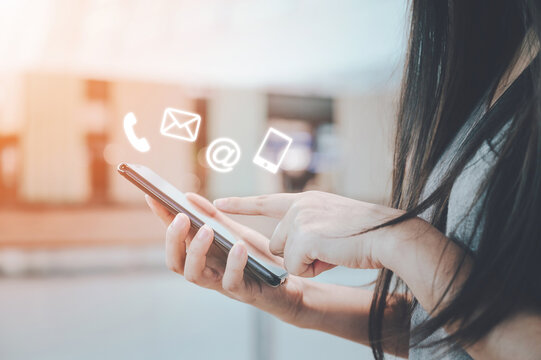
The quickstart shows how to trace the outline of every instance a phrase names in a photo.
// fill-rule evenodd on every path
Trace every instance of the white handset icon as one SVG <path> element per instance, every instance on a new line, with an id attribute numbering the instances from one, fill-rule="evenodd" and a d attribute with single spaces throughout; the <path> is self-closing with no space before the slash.
<path id="1" fill-rule="evenodd" d="M 137 150 L 141 152 L 146 152 L 150 150 L 150 146 L 146 138 L 138 138 L 135 133 L 134 126 L 137 122 L 135 115 L 131 112 L 125 115 L 123 124 L 124 126 L 124 131 L 129 141 L 133 147 Z"/>

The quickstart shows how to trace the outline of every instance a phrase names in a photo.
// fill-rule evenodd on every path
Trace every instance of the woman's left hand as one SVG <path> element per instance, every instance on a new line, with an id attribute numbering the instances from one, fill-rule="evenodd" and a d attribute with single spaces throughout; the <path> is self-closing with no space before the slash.
<path id="1" fill-rule="evenodd" d="M 359 201 L 323 192 L 310 191 L 296 194 L 277 194 L 252 197 L 217 199 L 214 206 L 223 211 L 231 214 L 262 215 L 280 219 L 269 243 L 270 250 L 273 254 L 283 256 L 285 268 L 293 275 L 312 277 L 335 266 L 344 266 L 352 268 L 382 268 L 380 255 L 392 238 L 389 232 L 391 227 L 386 227 L 359 235 L 362 231 L 383 223 L 401 215 L 402 211 L 383 206 Z"/>

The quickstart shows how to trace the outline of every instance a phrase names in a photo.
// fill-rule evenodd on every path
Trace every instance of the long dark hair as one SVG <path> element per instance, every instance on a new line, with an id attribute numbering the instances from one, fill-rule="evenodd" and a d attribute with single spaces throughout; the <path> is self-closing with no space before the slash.
<path id="1" fill-rule="evenodd" d="M 506 126 L 505 135 L 498 147 L 497 160 L 480 188 L 477 198 L 482 216 L 477 216 L 476 225 L 480 230 L 478 251 L 469 253 L 474 259 L 470 274 L 458 291 L 444 304 L 441 299 L 438 311 L 411 332 L 412 342 L 417 345 L 437 329 L 449 324 L 458 325 L 456 330 L 443 339 L 423 346 L 455 346 L 466 347 L 478 341 L 505 318 L 522 308 L 541 305 L 541 182 L 541 64 L 538 55 L 519 78 L 487 112 L 469 133 L 437 189 L 425 198 L 423 193 L 428 177 L 445 150 L 474 109 L 485 99 L 492 99 L 500 81 L 516 60 L 515 56 L 529 32 L 541 40 L 541 2 L 533 0 L 412 0 L 409 50 L 403 83 L 398 120 L 394 164 L 392 206 L 406 210 L 406 214 L 383 225 L 390 225 L 418 215 L 430 207 L 432 215 L 431 223 L 441 231 L 446 232 L 447 205 L 452 185 L 466 165 L 484 142 L 489 142 Z M 389 269 L 383 269 L 377 279 L 370 313 L 369 330 L 371 346 L 376 360 L 383 357 L 382 323 L 389 297 L 409 290 Z M 449 285 L 449 290 L 465 258 L 457 261 L 455 276 Z M 468 246 L 473 239 L 462 239 Z"/>

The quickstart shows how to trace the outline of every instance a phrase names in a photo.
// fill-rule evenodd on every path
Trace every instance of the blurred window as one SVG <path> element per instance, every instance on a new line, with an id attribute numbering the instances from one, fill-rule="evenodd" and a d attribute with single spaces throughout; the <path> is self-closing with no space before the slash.
<path id="1" fill-rule="evenodd" d="M 17 194 L 18 172 L 20 157 L 18 145 L 18 137 L 15 135 L 9 135 L 7 136 L 0 136 L 0 195 L 1 203 L 4 204 L 12 203 L 16 201 Z"/>
<path id="2" fill-rule="evenodd" d="M 282 164 L 282 182 L 284 190 L 294 192 L 309 189 L 319 189 L 328 191 L 332 190 L 333 183 L 328 181 L 337 151 L 334 132 L 333 111 L 333 100 L 329 98 L 306 97 L 271 94 L 268 99 L 268 117 L 269 125 L 283 131 L 293 138 L 292 144 Z"/>
<path id="3" fill-rule="evenodd" d="M 94 80 L 85 80 L 85 97 L 82 112 L 81 110 L 84 130 L 86 135 L 86 143 L 88 155 L 88 161 L 91 191 L 90 201 L 94 203 L 101 203 L 107 201 L 109 190 L 109 167 L 104 157 L 104 151 L 108 143 L 107 124 L 109 119 L 110 107 L 110 96 L 109 83 L 104 81 Z"/>

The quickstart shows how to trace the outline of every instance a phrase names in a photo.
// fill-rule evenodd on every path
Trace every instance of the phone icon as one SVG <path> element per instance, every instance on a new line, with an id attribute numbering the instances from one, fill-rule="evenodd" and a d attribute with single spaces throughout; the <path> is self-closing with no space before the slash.
<path id="1" fill-rule="evenodd" d="M 133 147 L 137 150 L 141 152 L 147 152 L 150 150 L 150 146 L 146 138 L 140 138 L 135 135 L 134 127 L 137 122 L 135 115 L 131 112 L 126 114 L 123 121 L 124 131 L 129 141 Z"/>
<path id="2" fill-rule="evenodd" d="M 278 170 L 291 144 L 293 139 L 287 135 L 271 127 L 266 134 L 264 139 L 261 144 L 258 151 L 253 160 L 254 163 L 272 173 L 276 173 Z"/>

